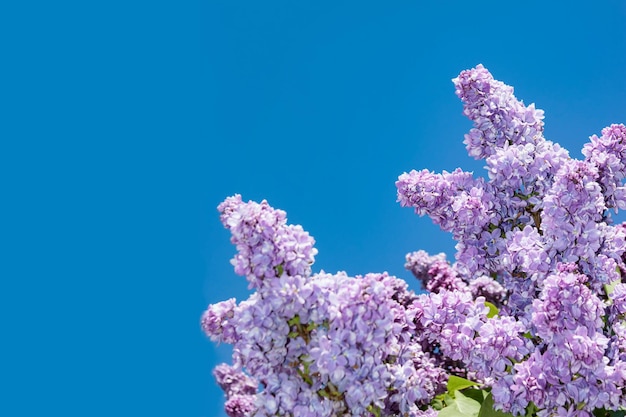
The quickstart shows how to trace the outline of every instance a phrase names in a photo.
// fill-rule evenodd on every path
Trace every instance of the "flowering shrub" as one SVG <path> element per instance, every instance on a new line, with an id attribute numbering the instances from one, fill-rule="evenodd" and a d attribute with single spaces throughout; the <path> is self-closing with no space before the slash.
<path id="1" fill-rule="evenodd" d="M 403 173 L 396 182 L 399 203 L 429 217 L 457 240 L 455 262 L 450 264 L 443 254 L 431 256 L 422 250 L 406 255 L 406 266 L 429 292 L 420 296 L 409 290 L 405 282 L 385 273 L 353 277 L 310 271 L 315 256 L 314 239 L 299 226 L 288 225 L 285 213 L 264 202 L 244 202 L 239 194 L 228 198 L 218 206 L 222 223 L 231 233 L 238 252 L 232 262 L 237 273 L 246 277 L 254 294 L 239 304 L 233 299 L 210 305 L 200 323 L 211 340 L 233 344 L 233 365 L 218 365 L 214 374 L 227 397 L 225 408 L 228 416 L 316 416 L 472 416 L 623 416 L 626 408 L 626 285 L 621 280 L 626 271 L 626 225 L 612 223 L 611 214 L 626 207 L 626 126 L 609 125 L 583 147 L 584 160 L 572 159 L 567 151 L 543 137 L 543 112 L 514 98 L 512 87 L 495 80 L 481 64 L 453 79 L 466 116 L 475 124 L 464 140 L 469 156 L 486 161 L 488 181 L 458 169 L 438 174 L 426 170 Z"/>

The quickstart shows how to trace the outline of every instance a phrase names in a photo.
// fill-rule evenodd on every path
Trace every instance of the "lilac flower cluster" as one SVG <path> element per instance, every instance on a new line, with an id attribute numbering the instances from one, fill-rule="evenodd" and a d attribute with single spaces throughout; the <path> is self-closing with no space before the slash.
<path id="1" fill-rule="evenodd" d="M 450 264 L 443 254 L 432 256 L 423 251 L 408 253 L 405 265 L 429 293 L 417 295 L 401 280 L 382 272 L 349 278 L 345 273 L 312 273 L 311 266 L 317 253 L 313 238 L 299 226 L 288 225 L 285 212 L 271 208 L 267 202 L 244 202 L 239 195 L 227 198 L 218 208 L 221 219 L 238 251 L 232 262 L 237 273 L 246 277 L 255 292 L 239 304 L 233 298 L 210 306 L 201 318 L 201 327 L 213 341 L 233 344 L 233 366 L 221 365 L 214 373 L 227 398 L 225 409 L 230 417 L 295 416 L 431 417 L 448 404 L 442 394 L 451 375 L 470 378 L 491 394 L 494 408 L 515 415 L 546 417 L 559 415 L 591 417 L 593 412 L 626 409 L 626 279 L 626 224 L 613 224 L 611 212 L 626 209 L 626 126 L 613 124 L 583 147 L 584 160 L 571 159 L 567 151 L 543 137 L 543 112 L 516 99 L 512 88 L 495 79 L 481 64 L 453 79 L 465 115 L 475 123 L 464 142 L 470 156 L 486 160 L 487 178 L 478 178 L 460 169 L 439 174 L 426 170 L 403 173 L 396 182 L 399 203 L 429 217 L 457 240 L 455 262 Z"/>
<path id="2" fill-rule="evenodd" d="M 465 142 L 469 155 L 477 159 L 483 159 L 495 153 L 495 149 L 500 149 L 512 144 L 532 144 L 541 138 L 543 130 L 543 111 L 536 109 L 533 104 L 526 107 L 514 97 L 512 87 L 494 79 L 487 69 L 479 64 L 475 69 L 463 71 L 454 80 L 457 96 L 465 103 L 463 114 L 473 121 L 475 126 L 465 137 Z"/>
<path id="3" fill-rule="evenodd" d="M 503 408 L 520 415 L 531 401 L 540 410 L 576 409 L 581 414 L 589 415 L 597 408 L 615 409 L 621 405 L 621 388 L 624 383 L 623 362 L 616 367 L 611 366 L 606 355 L 609 339 L 603 332 L 606 304 L 586 285 L 587 277 L 577 272 L 575 264 L 561 264 L 556 273 L 545 280 L 540 296 L 533 301 L 532 326 L 537 345 L 528 359 L 515 364 L 513 373 L 494 386 L 494 396 Z"/>
<path id="4" fill-rule="evenodd" d="M 438 293 L 441 290 L 465 290 L 467 285 L 458 275 L 456 269 L 447 262 L 445 254 L 441 253 L 434 256 L 430 256 L 424 251 L 417 251 L 406 255 L 406 260 L 405 267 L 412 272 L 417 279 L 421 281 L 423 286 L 430 292 Z"/>
<path id="5" fill-rule="evenodd" d="M 213 341 L 218 342 L 234 343 L 237 337 L 235 327 L 230 324 L 230 319 L 234 318 L 234 312 L 236 305 L 236 300 L 233 298 L 211 305 L 209 307 L 202 316 L 201 321 L 201 326 L 204 331 Z"/>
<path id="6" fill-rule="evenodd" d="M 232 261 L 236 273 L 246 276 L 252 288 L 260 286 L 264 279 L 280 275 L 279 267 L 291 275 L 306 274 L 310 273 L 310 266 L 314 261 L 317 251 L 313 246 L 315 241 L 299 226 L 286 225 L 286 215 L 284 211 L 272 209 L 266 201 L 259 203 L 242 204 L 241 195 L 236 195 L 227 199 L 218 206 L 221 220 L 225 227 L 232 232 L 231 242 L 237 246 L 238 253 Z"/>
<path id="7" fill-rule="evenodd" d="M 470 292 L 474 298 L 483 297 L 489 302 L 499 307 L 506 297 L 506 290 L 502 285 L 489 276 L 480 276 L 468 283 L 463 280 L 455 265 L 450 265 L 446 259 L 446 255 L 442 253 L 432 256 L 422 250 L 406 254 L 406 259 L 405 268 L 412 272 L 415 277 L 421 282 L 423 287 L 429 292 L 438 293 L 441 289 L 452 291 L 452 290 Z"/>
<path id="8" fill-rule="evenodd" d="M 414 303 L 418 298 L 403 281 L 384 273 L 350 277 L 345 274 L 310 273 L 310 262 L 315 251 L 310 237 L 300 228 L 287 225 L 284 212 L 272 209 L 267 203 L 243 202 L 239 195 L 229 198 L 219 206 L 223 224 L 230 229 L 239 252 L 234 261 L 235 271 L 246 276 L 257 290 L 246 300 L 238 304 L 232 299 L 209 306 L 201 320 L 202 329 L 214 340 L 233 344 L 234 370 L 246 372 L 248 380 L 259 386 L 259 392 L 233 393 L 231 387 L 221 382 L 228 399 L 226 405 L 228 415 L 272 416 L 279 415 L 317 416 L 422 415 L 434 397 L 444 390 L 448 374 L 437 365 L 435 359 L 421 349 L 421 336 L 416 330 Z"/>
<path id="9" fill-rule="evenodd" d="M 594 135 L 590 138 L 590 142 L 584 146 L 582 152 L 585 157 L 585 161 L 590 163 L 597 167 L 599 174 L 599 183 L 603 190 L 607 207 L 613 208 L 617 214 L 618 209 L 626 209 L 626 192 L 622 182 L 626 176 L 626 132 L 626 126 L 622 125 L 614 124 L 603 129 L 601 137 Z"/>
<path id="10" fill-rule="evenodd" d="M 248 415 L 255 409 L 254 405 L 257 388 L 257 385 L 254 380 L 243 373 L 226 364 L 221 364 L 214 369 L 213 373 L 219 386 L 225 392 L 227 399 L 225 405 L 225 410 L 229 417 L 243 417 Z"/>
<path id="11" fill-rule="evenodd" d="M 480 65 L 454 78 L 457 94 L 464 104 L 464 114 L 474 122 L 474 127 L 464 139 L 469 155 L 486 161 L 488 182 L 457 169 L 454 174 L 411 171 L 400 176 L 396 184 L 400 205 L 414 207 L 418 214 L 427 215 L 444 230 L 450 231 L 457 242 L 455 277 L 467 283 L 467 289 L 459 285 L 455 290 L 459 297 L 469 290 L 474 297 L 489 296 L 479 291 L 494 282 L 490 302 L 500 307 L 497 317 L 477 320 L 471 313 L 464 319 L 446 312 L 446 304 L 438 305 L 429 314 L 442 319 L 444 324 L 428 323 L 436 332 L 429 337 L 437 340 L 448 357 L 461 360 L 467 372 L 491 388 L 496 408 L 520 415 L 536 409 L 538 415 L 568 414 L 589 416 L 595 409 L 615 410 L 626 405 L 623 393 L 625 364 L 624 285 L 620 283 L 626 271 L 624 225 L 613 225 L 609 210 L 626 209 L 626 193 L 622 182 L 626 176 L 626 126 L 617 124 L 603 129 L 601 137 L 593 136 L 583 150 L 585 161 L 572 159 L 565 150 L 543 137 L 543 112 L 516 100 L 512 88 L 494 79 L 484 67 Z M 420 251 L 419 256 L 407 255 L 407 266 L 424 283 L 437 276 L 429 270 L 436 261 Z M 480 199 L 471 200 L 467 195 L 480 195 Z"/>

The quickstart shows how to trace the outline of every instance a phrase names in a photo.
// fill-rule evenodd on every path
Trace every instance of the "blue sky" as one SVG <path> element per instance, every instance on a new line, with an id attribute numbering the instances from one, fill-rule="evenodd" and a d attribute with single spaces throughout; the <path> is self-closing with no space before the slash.
<path id="1" fill-rule="evenodd" d="M 461 71 L 482 62 L 497 78 L 515 87 L 516 96 L 545 110 L 546 137 L 563 145 L 577 158 L 586 139 L 610 123 L 626 123 L 626 2 L 549 2 L 435 2 L 203 1 L 16 2 L 2 9 L 2 153 L 3 191 L 2 322 L 5 334 L 1 372 L 6 384 L 0 404 L 0 415 L 131 416 L 221 416 L 222 395 L 211 377 L 211 368 L 228 357 L 228 348 L 212 344 L 199 330 L 199 317 L 209 303 L 247 296 L 245 279 L 235 276 L 229 262 L 235 251 L 219 221 L 215 206 L 234 193 L 287 210 L 290 223 L 301 224 L 316 238 L 319 251 L 314 270 L 345 271 L 352 275 L 385 270 L 418 286 L 403 268 L 405 252 L 420 249 L 454 255 L 451 237 L 396 203 L 394 182 L 399 174 L 412 169 L 452 170 L 458 166 L 482 176 L 482 164 L 467 157 L 461 140 L 470 127 L 450 80 Z"/>

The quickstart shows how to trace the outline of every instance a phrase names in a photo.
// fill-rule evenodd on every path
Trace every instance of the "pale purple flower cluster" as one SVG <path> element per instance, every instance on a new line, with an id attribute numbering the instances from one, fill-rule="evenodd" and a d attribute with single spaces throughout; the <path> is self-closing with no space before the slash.
<path id="1" fill-rule="evenodd" d="M 434 256 L 430 256 L 424 251 L 417 251 L 406 255 L 406 259 L 405 268 L 411 271 L 414 275 L 428 291 L 437 293 L 441 290 L 465 290 L 467 285 L 459 276 L 454 267 L 447 262 L 445 254 L 441 253 Z"/>
<path id="2" fill-rule="evenodd" d="M 585 161 L 571 159 L 567 151 L 543 137 L 543 112 L 516 100 L 512 88 L 494 79 L 484 67 L 480 65 L 454 78 L 457 94 L 464 103 L 464 114 L 474 122 L 474 127 L 465 138 L 468 153 L 476 159 L 485 159 L 489 181 L 484 181 L 458 169 L 452 173 L 411 172 L 400 175 L 397 184 L 400 205 L 414 207 L 418 215 L 426 214 L 457 240 L 455 271 L 459 279 L 468 283 L 468 287 L 455 290 L 460 309 L 467 305 L 467 291 L 476 298 L 490 296 L 482 289 L 492 284 L 495 297 L 488 299 L 500 308 L 498 317 L 477 320 L 474 315 L 452 314 L 443 302 L 430 309 L 424 304 L 424 313 L 439 319 L 429 321 L 432 343 L 436 340 L 445 356 L 462 361 L 467 372 L 492 387 L 496 407 L 518 415 L 525 414 L 530 404 L 538 410 L 538 415 L 565 414 L 589 415 L 595 408 L 615 409 L 626 404 L 619 387 L 623 387 L 626 353 L 623 284 L 614 285 L 626 273 L 624 225 L 613 226 L 608 209 L 626 209 L 626 189 L 622 183 L 626 175 L 626 127 L 617 124 L 603 129 L 601 137 L 593 136 L 583 150 Z M 425 283 L 431 278 L 431 261 L 425 252 L 417 257 L 407 255 L 407 268 Z"/>
<path id="3" fill-rule="evenodd" d="M 232 297 L 231 299 L 210 305 L 201 318 L 201 326 L 206 335 L 210 337 L 212 341 L 219 342 L 234 343 L 236 340 L 236 329 L 231 325 L 230 321 L 234 316 L 234 312 L 236 305 L 236 300 Z"/>
<path id="4" fill-rule="evenodd" d="M 251 287 L 258 287 L 264 279 L 280 275 L 279 267 L 290 275 L 309 274 L 311 265 L 318 251 L 313 247 L 314 239 L 299 226 L 287 225 L 285 211 L 273 209 L 266 201 L 243 203 L 239 194 L 228 198 L 218 206 L 221 220 L 225 227 L 231 231 L 231 242 L 237 246 L 238 253 L 232 261 L 236 273 L 247 277 Z"/>
<path id="5" fill-rule="evenodd" d="M 607 207 L 613 208 L 617 214 L 618 209 L 626 209 L 626 190 L 622 184 L 622 182 L 626 176 L 626 127 L 622 124 L 614 124 L 603 129 L 601 137 L 594 135 L 590 138 L 590 142 L 584 146 L 582 152 L 586 158 L 584 159 L 596 166 L 599 172 L 599 182 L 602 187 Z"/>
<path id="6" fill-rule="evenodd" d="M 453 360 L 466 361 L 474 347 L 474 340 L 478 331 L 487 318 L 488 309 L 484 304 L 484 298 L 479 298 L 475 301 L 469 292 L 459 291 L 449 291 L 443 290 L 438 293 L 432 293 L 420 296 L 413 307 L 417 310 L 416 319 L 419 324 L 422 337 L 432 343 L 436 343 L 444 355 Z"/>
<path id="7" fill-rule="evenodd" d="M 402 206 L 412 206 L 419 215 L 427 214 L 444 230 L 452 232 L 456 239 L 468 234 L 474 234 L 481 231 L 484 226 L 489 223 L 498 208 L 495 204 L 491 195 L 485 189 L 483 178 L 476 179 L 469 173 L 458 169 L 450 173 L 434 174 L 427 170 L 413 171 L 401 175 L 396 183 L 399 192 L 398 199 Z"/>
<path id="8" fill-rule="evenodd" d="M 502 148 L 507 145 L 533 143 L 542 136 L 543 128 L 543 111 L 534 108 L 534 103 L 526 107 L 514 97 L 512 87 L 494 79 L 487 69 L 479 65 L 473 69 L 463 71 L 453 81 L 456 88 L 456 94 L 464 103 L 464 115 L 474 122 L 474 127 L 465 137 L 465 142 L 469 155 L 477 159 L 483 159 L 494 153 L 495 149 Z"/>
<path id="9" fill-rule="evenodd" d="M 300 226 L 287 225 L 285 212 L 271 208 L 266 201 L 244 203 L 239 195 L 227 198 L 218 208 L 223 225 L 230 230 L 238 252 L 232 262 L 236 273 L 244 275 L 257 291 L 239 305 L 232 299 L 209 306 L 201 320 L 201 328 L 215 341 L 233 344 L 233 367 L 219 366 L 214 374 L 227 395 L 226 410 L 230 417 L 299 416 L 434 417 L 434 397 L 443 392 L 450 375 L 472 378 L 492 394 L 495 409 L 521 416 L 591 416 L 593 412 L 626 409 L 626 283 L 626 224 L 613 225 L 609 210 L 626 209 L 626 126 L 610 125 L 583 148 L 584 161 L 571 159 L 567 151 L 543 137 L 543 112 L 514 98 L 513 88 L 495 80 L 483 65 L 464 71 L 452 81 L 474 126 L 464 140 L 470 156 L 485 160 L 488 180 L 460 170 L 438 174 L 426 170 L 403 173 L 396 182 L 399 203 L 429 217 L 457 241 L 454 265 L 442 254 L 431 256 L 422 250 L 407 255 L 405 265 L 430 293 L 416 296 L 404 282 L 386 273 L 351 277 L 344 274 L 311 273 L 315 254 L 314 241 Z"/>
<path id="10" fill-rule="evenodd" d="M 472 349 L 466 362 L 469 369 L 473 371 L 479 380 L 487 382 L 500 380 L 508 375 L 512 366 L 521 360 L 533 350 L 532 342 L 522 335 L 527 332 L 526 327 L 520 322 L 509 316 L 498 316 L 485 321 L 480 327 Z"/>
<path id="11" fill-rule="evenodd" d="M 229 417 L 244 417 L 250 415 L 255 409 L 254 405 L 258 383 L 240 371 L 226 364 L 221 364 L 214 369 L 213 373 L 219 386 L 225 392 L 227 399 L 225 405 L 225 411 Z"/>
<path id="12" fill-rule="evenodd" d="M 421 416 L 435 395 L 443 392 L 448 375 L 428 352 L 421 351 L 422 336 L 416 331 L 414 303 L 419 298 L 408 289 L 406 283 L 385 273 L 350 278 L 345 274 L 310 273 L 310 263 L 315 250 L 312 246 L 313 239 L 300 228 L 286 225 L 284 212 L 273 209 L 266 203 L 243 203 L 239 195 L 228 199 L 219 206 L 225 226 L 231 230 L 239 251 L 234 263 L 236 271 L 246 275 L 257 291 L 236 306 L 234 299 L 209 306 L 201 321 L 202 328 L 213 340 L 233 343 L 234 368 L 244 370 L 261 385 L 258 393 L 233 393 L 231 388 L 224 388 L 228 398 L 226 406 L 229 415 L 267 416 L 296 414 L 300 416 L 371 415 L 389 416 L 396 415 Z M 428 269 L 436 276 L 445 275 L 450 267 L 446 262 L 436 263 Z M 307 260 L 305 267 L 299 260 Z"/>
<path id="13" fill-rule="evenodd" d="M 575 409 L 582 415 L 590 416 L 595 408 L 616 409 L 621 403 L 621 388 L 624 382 L 623 367 L 623 363 L 616 367 L 610 365 L 607 353 L 609 338 L 603 333 L 606 304 L 586 285 L 588 277 L 577 272 L 574 264 L 559 265 L 558 272 L 544 280 L 542 294 L 533 302 L 532 324 L 536 347 L 528 358 L 515 364 L 510 376 L 494 386 L 494 396 L 504 409 L 520 415 L 531 401 L 537 408 L 546 410 Z"/>
<path id="14" fill-rule="evenodd" d="M 428 271 L 431 265 L 436 261 L 443 261 L 447 258 L 443 252 L 432 256 L 422 249 L 417 251 L 406 254 L 405 259 L 406 259 L 405 266 L 406 269 L 412 272 L 415 277 L 422 282 L 426 282 L 428 279 Z"/>
<path id="15" fill-rule="evenodd" d="M 500 306 L 505 299 L 506 295 L 506 290 L 499 282 L 488 276 L 481 276 L 469 282 L 469 290 L 474 298 L 480 297 L 484 297 L 486 301 L 490 302 L 496 306 Z"/>

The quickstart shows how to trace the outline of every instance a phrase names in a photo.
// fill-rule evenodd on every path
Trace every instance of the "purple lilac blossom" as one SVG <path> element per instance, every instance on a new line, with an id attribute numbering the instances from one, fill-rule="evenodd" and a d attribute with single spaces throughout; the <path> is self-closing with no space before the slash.
<path id="1" fill-rule="evenodd" d="M 225 411 L 229 417 L 246 417 L 251 415 L 256 409 L 255 405 L 257 388 L 258 383 L 253 379 L 242 372 L 226 364 L 221 364 L 214 369 L 213 373 L 220 388 L 224 391 L 226 396 Z"/>
<path id="2" fill-rule="evenodd" d="M 499 81 L 495 80 L 486 68 L 479 64 L 475 69 L 462 71 L 457 78 L 453 79 L 456 89 L 456 94 L 464 103 L 463 113 L 474 122 L 474 128 L 465 137 L 465 142 L 469 155 L 477 159 L 483 159 L 493 153 L 495 148 L 502 148 L 507 144 L 512 145 L 532 143 L 542 136 L 543 128 L 543 111 L 536 109 L 533 104 L 526 107 L 513 96 L 513 88 Z"/>
<path id="3" fill-rule="evenodd" d="M 442 290 L 455 291 L 453 290 L 463 291 L 467 291 L 467 285 L 458 275 L 455 269 L 446 261 L 435 261 L 430 267 L 428 271 L 429 279 L 426 283 L 426 289 L 431 292 L 436 293 L 440 292 Z"/>
<path id="4" fill-rule="evenodd" d="M 522 323 L 509 316 L 491 318 L 480 326 L 477 337 L 474 342 L 474 349 L 471 351 L 466 365 L 475 372 L 478 379 L 484 381 L 501 379 L 509 373 L 509 369 L 516 363 L 520 361 L 533 350 L 532 342 L 522 335 L 528 331 Z"/>
<path id="5" fill-rule="evenodd" d="M 318 251 L 313 247 L 314 239 L 299 226 L 286 225 L 286 215 L 284 211 L 272 209 L 266 201 L 244 203 L 239 194 L 228 198 L 218 206 L 221 221 L 231 233 L 231 242 L 237 246 L 238 253 L 232 261 L 236 273 L 246 276 L 252 288 L 260 286 L 264 279 L 276 277 L 279 273 L 278 267 L 291 275 L 309 274 L 311 265 Z"/>
<path id="6" fill-rule="evenodd" d="M 417 251 L 406 255 L 406 259 L 405 268 L 411 271 L 416 278 L 421 282 L 424 288 L 430 292 L 438 292 L 442 289 L 449 290 L 460 290 L 465 291 L 467 286 L 465 282 L 460 278 L 454 267 L 447 262 L 445 254 L 441 253 L 434 256 L 430 256 L 424 251 Z"/>
<path id="7" fill-rule="evenodd" d="M 233 343 L 233 367 L 216 367 L 216 377 L 227 395 L 226 410 L 229 417 L 291 415 L 306 416 L 432 416 L 438 412 L 429 406 L 434 396 L 443 392 L 449 374 L 472 378 L 491 388 L 495 408 L 520 416 L 534 409 L 537 417 L 560 415 L 590 417 L 595 409 L 614 410 L 626 407 L 623 388 L 626 384 L 626 285 L 621 282 L 626 269 L 626 224 L 613 225 L 609 210 L 626 209 L 626 126 L 613 124 L 583 147 L 584 161 L 571 159 L 567 151 L 543 137 L 543 112 L 514 98 L 513 88 L 495 80 L 481 64 L 453 79 L 465 115 L 475 123 L 464 142 L 471 157 L 486 160 L 487 180 L 460 170 L 438 174 L 426 170 L 403 173 L 396 183 L 400 205 L 413 207 L 418 215 L 427 215 L 457 241 L 454 266 L 442 254 L 431 256 L 421 250 L 407 255 L 405 265 L 431 293 L 419 296 L 408 290 L 406 283 L 385 273 L 351 277 L 344 274 L 310 273 L 315 254 L 314 241 L 300 226 L 286 225 L 286 213 L 265 203 L 243 202 L 239 195 L 227 198 L 218 208 L 223 225 L 230 230 L 238 252 L 232 262 L 237 273 L 246 277 L 256 292 L 237 306 L 234 299 L 211 305 L 201 318 L 201 328 L 215 341 Z M 496 317 L 491 317 L 485 300 L 499 307 Z"/>
<path id="8" fill-rule="evenodd" d="M 603 221 L 603 213 L 606 208 L 599 184 L 596 181 L 598 177 L 597 169 L 593 166 L 581 161 L 572 160 L 564 164 L 557 174 L 553 185 L 544 197 L 543 210 L 541 214 L 541 228 L 545 236 L 548 252 L 553 258 L 558 252 L 563 262 L 576 262 L 582 259 L 592 259 L 601 246 L 601 237 L 598 225 Z"/>
<path id="9" fill-rule="evenodd" d="M 218 384 L 228 397 L 235 395 L 252 395 L 256 393 L 258 384 L 251 378 L 235 368 L 226 364 L 220 364 L 214 369 L 213 374 L 215 377 Z"/>
<path id="10" fill-rule="evenodd" d="M 603 334 L 605 310 L 605 304 L 586 284 L 588 280 L 586 276 L 578 272 L 576 264 L 558 264 L 557 273 L 546 277 L 540 296 L 532 302 L 532 334 L 537 337 L 535 349 L 529 358 L 514 365 L 514 373 L 493 384 L 493 389 L 496 406 L 517 415 L 523 414 L 528 404 L 532 403 L 541 410 L 538 414 L 550 415 L 561 409 L 568 409 L 573 407 L 584 415 L 590 415 L 595 408 L 615 409 L 619 405 L 620 387 L 623 383 L 623 374 L 608 364 L 609 360 L 605 355 L 609 346 L 609 338 Z"/>
<path id="11" fill-rule="evenodd" d="M 224 407 L 226 412 L 229 417 L 245 417 L 250 416 L 254 412 L 256 408 L 255 406 L 256 396 L 250 395 L 235 395 L 227 399 Z"/>
<path id="12" fill-rule="evenodd" d="M 418 311 L 416 318 L 419 324 L 423 337 L 431 342 L 437 342 L 442 352 L 452 360 L 466 361 L 470 356 L 472 350 L 475 346 L 474 339 L 478 331 L 487 318 L 486 317 L 489 310 L 484 304 L 484 298 L 480 297 L 475 300 L 469 292 L 443 290 L 438 293 L 432 293 L 423 295 L 415 302 L 414 306 Z"/>
<path id="13" fill-rule="evenodd" d="M 485 274 L 485 256 L 475 256 L 486 254 L 488 244 L 484 240 L 483 231 L 491 224 L 499 222 L 498 212 L 500 208 L 498 201 L 493 198 L 493 193 L 489 185 L 482 178 L 474 179 L 472 174 L 458 169 L 450 173 L 434 174 L 427 170 L 417 171 L 402 174 L 396 183 L 398 191 L 398 200 L 403 207 L 414 207 L 417 214 L 422 215 L 426 214 L 443 230 L 452 232 L 454 239 L 459 241 L 457 259 L 463 271 L 471 274 L 478 273 Z M 464 247 L 468 249 L 462 255 Z"/>
<path id="14" fill-rule="evenodd" d="M 447 375 L 428 354 L 422 351 L 419 336 L 415 334 L 414 314 L 411 308 L 418 296 L 408 290 L 406 283 L 385 273 L 360 276 L 352 278 L 343 273 L 331 274 L 322 273 L 311 275 L 308 261 L 305 267 L 287 267 L 292 260 L 307 259 L 312 263 L 312 239 L 299 227 L 286 225 L 284 212 L 272 208 L 266 203 L 243 203 L 239 195 L 228 199 L 219 206 L 224 224 L 230 229 L 239 251 L 234 263 L 236 272 L 244 272 L 257 291 L 237 306 L 233 300 L 212 305 L 203 316 L 202 327 L 211 337 L 233 343 L 233 358 L 235 369 L 243 369 L 263 387 L 256 397 L 254 415 L 285 415 L 297 409 L 304 415 L 337 415 L 349 412 L 357 417 L 375 411 L 389 416 L 396 412 L 414 416 L 444 389 Z M 250 411 L 251 397 L 238 397 L 228 394 L 227 412 L 238 415 Z M 294 229 L 302 239 L 292 239 Z M 294 252 L 291 256 L 283 256 L 289 249 Z M 294 241 L 302 241 L 302 245 L 290 245 Z M 229 333 L 237 333 L 232 337 L 223 336 Z"/>
<path id="15" fill-rule="evenodd" d="M 626 209 L 626 191 L 622 183 L 626 175 L 626 131 L 626 126 L 622 124 L 613 124 L 603 129 L 600 138 L 596 135 L 591 136 L 590 142 L 584 146 L 582 152 L 585 157 L 585 161 L 589 162 L 596 166 L 599 172 L 599 180 L 605 200 L 606 206 L 613 209 L 617 213 L 619 209 Z"/>
<path id="16" fill-rule="evenodd" d="M 230 319 L 234 318 L 234 311 L 236 306 L 236 302 L 234 298 L 210 305 L 201 318 L 201 326 L 206 335 L 210 337 L 212 341 L 219 342 L 234 343 L 236 339 L 236 332 L 234 327 L 230 323 Z"/>
<path id="17" fill-rule="evenodd" d="M 485 189 L 485 185 L 483 179 L 474 179 L 471 173 L 465 172 L 458 169 L 451 173 L 435 174 L 427 170 L 413 171 L 401 175 L 396 183 L 398 190 L 398 200 L 403 207 L 414 207 L 417 214 L 421 215 L 428 214 L 435 224 L 439 225 L 443 230 L 451 231 L 455 237 L 478 233 L 488 223 L 495 214 L 496 208 L 489 193 Z"/>
<path id="18" fill-rule="evenodd" d="M 480 65 L 461 73 L 454 81 L 458 95 L 464 103 L 464 114 L 474 121 L 474 129 L 464 138 L 470 156 L 486 159 L 489 183 L 474 180 L 467 174 L 455 177 L 447 173 L 437 174 L 425 171 L 403 174 L 397 183 L 399 200 L 403 206 L 413 206 L 420 215 L 427 214 L 457 240 L 456 271 L 471 287 L 479 284 L 480 274 L 498 277 L 508 295 L 500 311 L 501 331 L 532 328 L 532 339 L 520 340 L 520 331 L 506 334 L 523 344 L 528 358 L 500 356 L 490 362 L 494 348 L 481 342 L 480 329 L 489 330 L 495 321 L 479 325 L 470 331 L 464 325 L 434 338 L 449 352 L 448 340 L 458 340 L 450 354 L 465 361 L 467 369 L 491 381 L 497 406 L 521 415 L 531 401 L 540 409 L 539 414 L 572 410 L 581 415 L 600 407 L 615 408 L 619 402 L 615 387 L 622 382 L 624 351 L 618 335 L 626 332 L 614 319 L 621 314 L 613 306 L 607 329 L 602 328 L 606 316 L 603 286 L 621 279 L 626 245 L 623 225 L 613 227 L 606 208 L 626 208 L 626 194 L 622 181 L 626 175 L 625 126 L 612 125 L 602 131 L 602 137 L 594 136 L 584 149 L 585 161 L 571 160 L 566 150 L 543 138 L 543 113 L 532 106 L 526 107 L 513 96 L 513 89 L 494 79 L 485 68 Z M 464 196 L 479 185 L 489 203 L 473 214 L 480 218 L 469 220 L 451 211 L 452 199 L 459 198 L 458 206 L 463 206 Z M 564 366 L 578 370 L 576 388 L 564 389 L 568 375 L 556 370 Z M 446 316 L 441 308 L 423 313 L 453 324 L 458 318 Z M 422 267 L 416 275 L 429 279 L 428 269 Z M 585 399 L 585 395 L 599 394 L 596 400 Z M 610 355 L 614 369 L 606 367 Z M 619 287 L 614 298 L 621 300 Z"/>
<path id="19" fill-rule="evenodd" d="M 446 259 L 446 255 L 443 253 L 431 256 L 424 250 L 417 251 L 406 254 L 405 259 L 406 259 L 405 268 L 410 271 L 419 280 L 424 283 L 428 280 L 428 271 L 433 263 L 440 260 L 443 261 Z"/>
<path id="20" fill-rule="evenodd" d="M 611 301 L 611 309 L 616 318 L 618 316 L 626 317 L 626 284 L 620 282 L 614 286 L 611 293 L 609 297 Z"/>
<path id="21" fill-rule="evenodd" d="M 475 299 L 476 298 L 482 296 L 489 302 L 499 307 L 505 299 L 506 295 L 506 289 L 498 282 L 489 276 L 483 275 L 473 280 L 468 284 L 469 290 Z"/>

